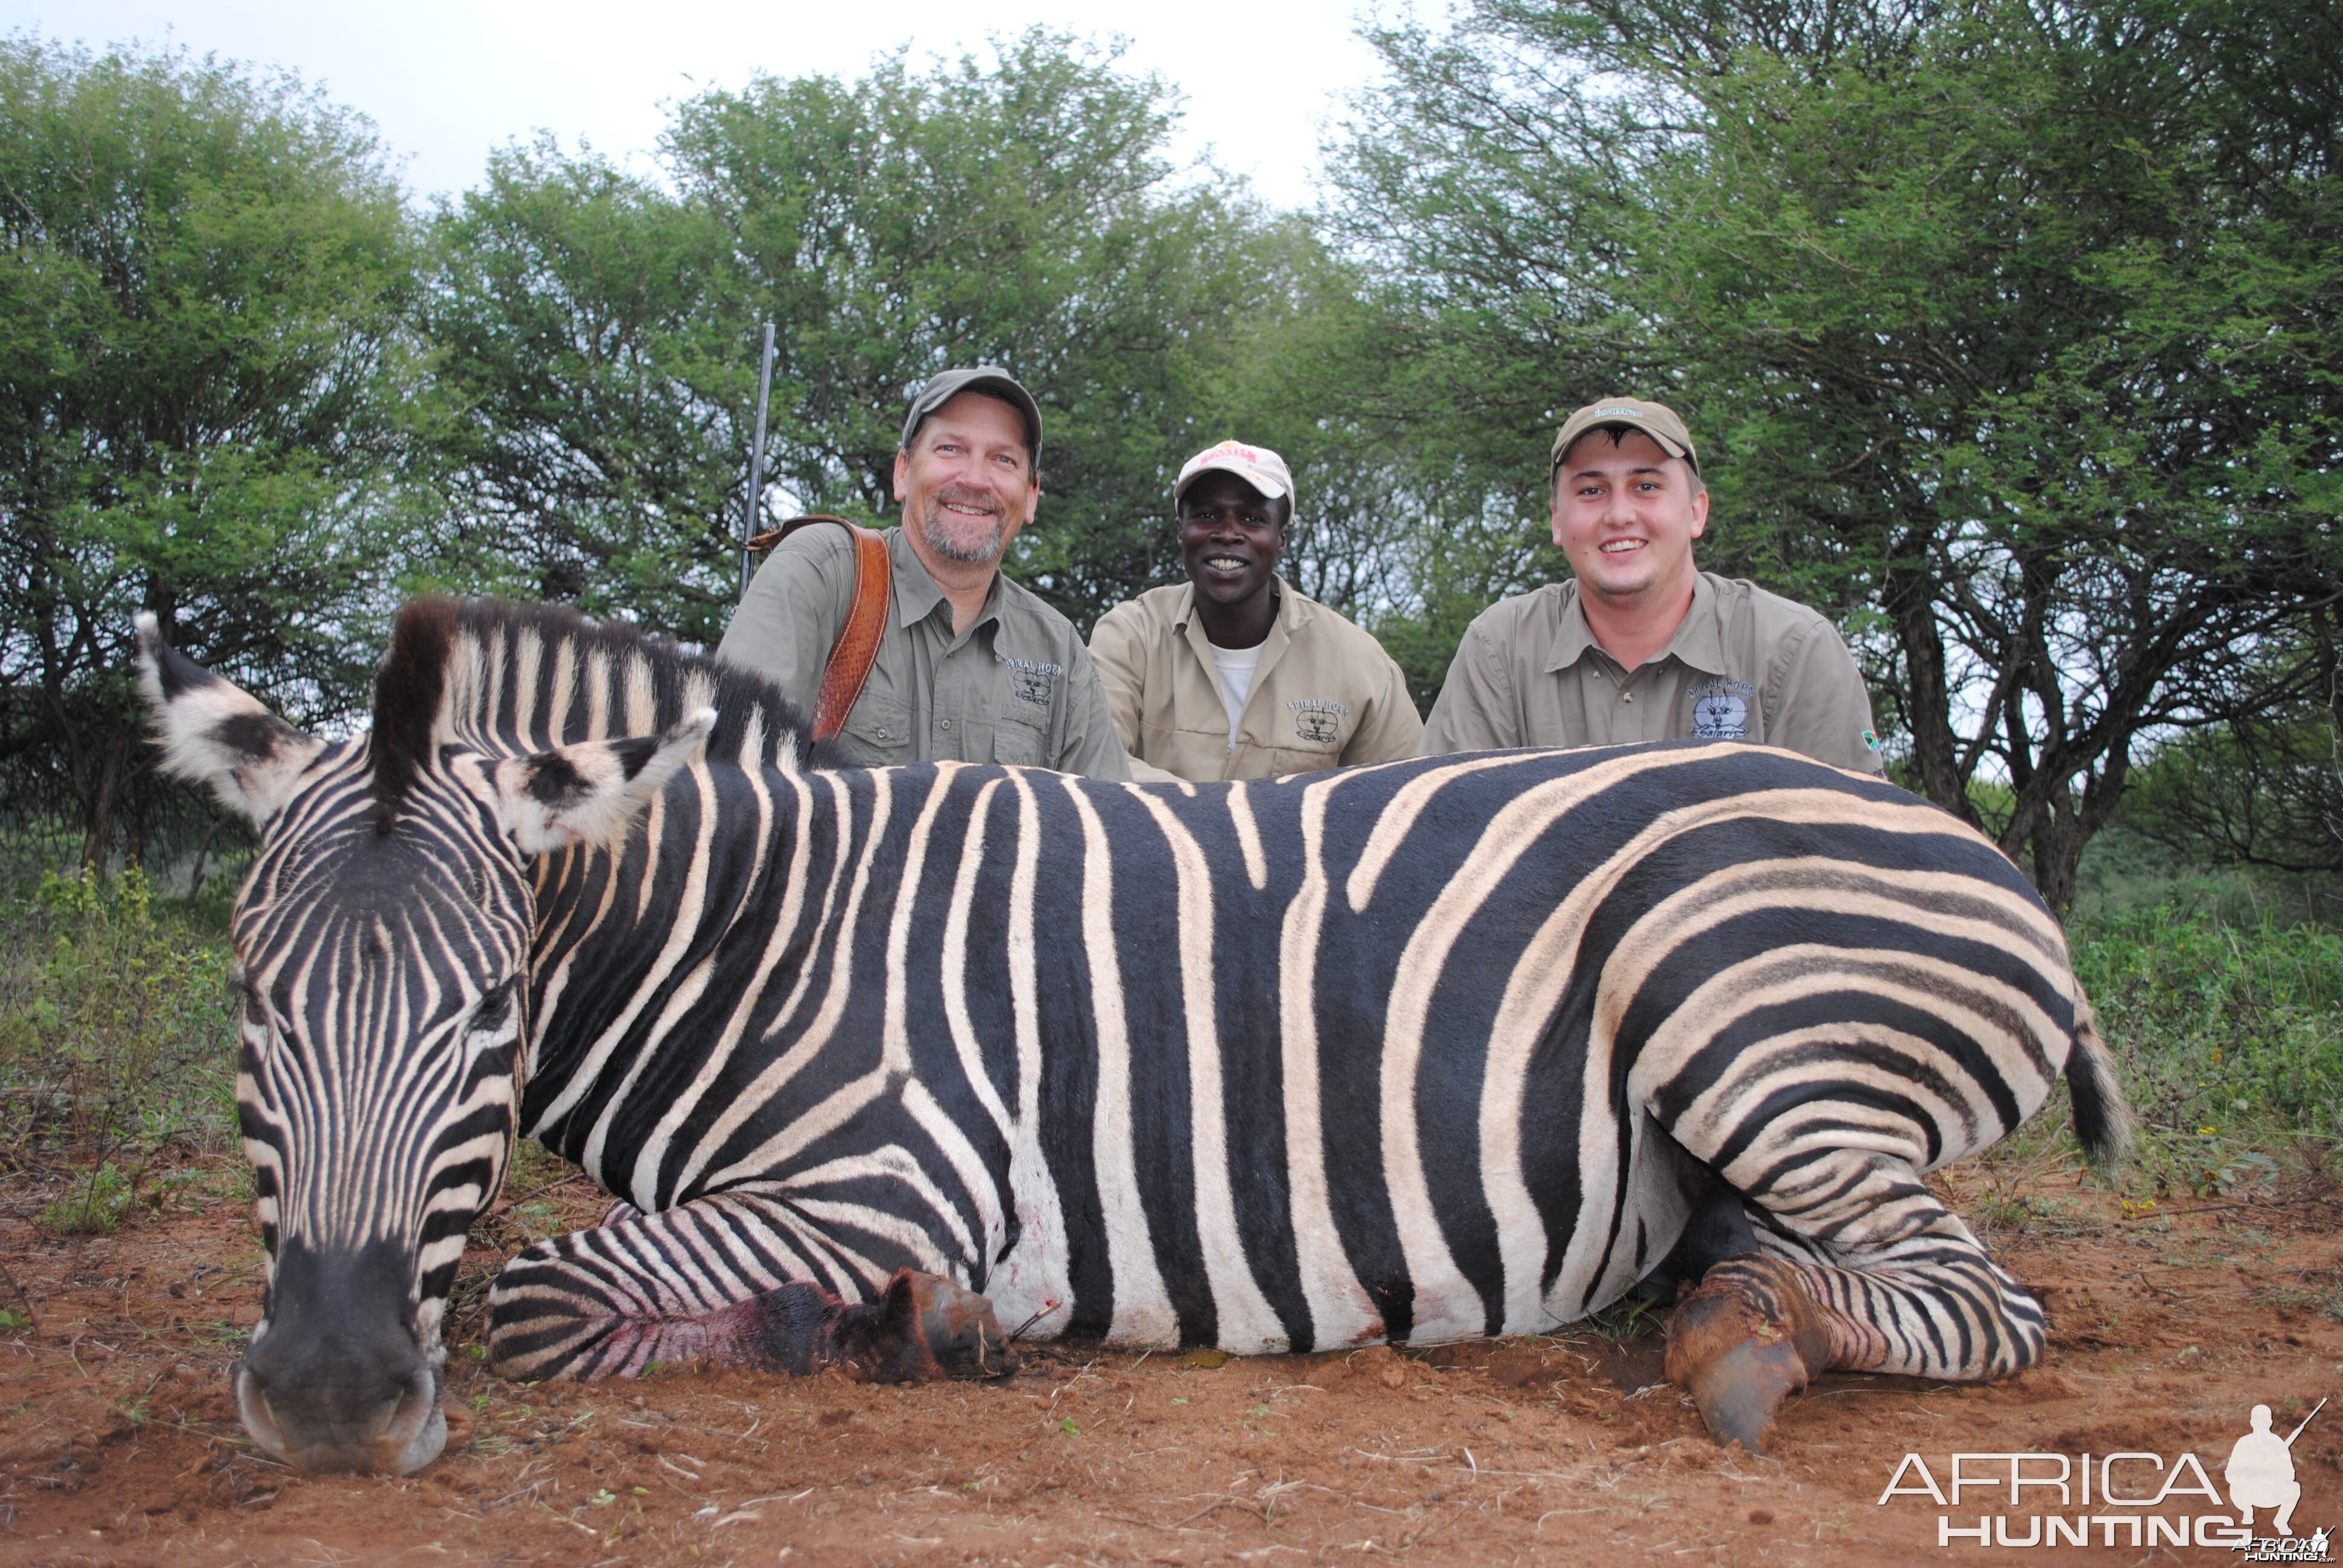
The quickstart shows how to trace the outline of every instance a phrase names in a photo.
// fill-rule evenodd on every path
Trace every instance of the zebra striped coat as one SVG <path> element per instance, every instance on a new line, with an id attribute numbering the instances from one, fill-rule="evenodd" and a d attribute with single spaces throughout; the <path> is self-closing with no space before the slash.
<path id="1" fill-rule="evenodd" d="M 2054 920 L 2004 856 L 1946 814 L 1896 788 L 1771 749 L 1727 744 L 1483 754 L 1222 786 L 1138 786 L 958 763 L 869 770 L 809 754 L 797 716 L 741 675 L 556 611 L 411 606 L 385 672 L 370 744 L 274 743 L 286 796 L 239 906 L 240 957 L 298 1015 L 288 974 L 349 1013 L 374 1006 L 297 942 L 328 920 L 406 922 L 419 983 L 480 999 L 518 982 L 518 1124 L 626 1201 L 605 1226 L 536 1246 L 507 1265 L 492 1309 L 496 1362 L 519 1376 L 620 1374 L 707 1350 L 709 1322 L 792 1281 L 863 1300 L 907 1267 L 986 1294 L 1002 1320 L 1127 1344 L 1208 1343 L 1247 1353 L 1544 1331 L 1605 1306 L 1656 1268 L 1718 1179 L 1755 1233 L 1834 1314 L 1834 1363 L 1969 1378 L 2014 1371 L 2040 1353 L 2042 1314 L 1923 1184 L 1922 1174 L 1993 1143 L 2039 1107 L 2071 1064 L 2081 1130 L 2104 1143 L 2123 1114 Z M 467 933 L 453 899 L 422 917 L 377 888 L 339 913 L 318 859 L 336 831 L 411 839 L 516 940 Z M 297 1117 L 303 1052 L 256 1044 L 248 1020 L 244 1110 L 275 1246 L 295 1165 L 335 1161 Z M 484 1206 L 494 1186 L 476 1170 L 447 1189 L 317 1206 L 447 1215 Z M 417 1245 L 414 1289 L 435 1322 L 453 1254 Z M 596 788 L 597 771 L 647 796 L 639 829 Z M 427 1147 L 439 1133 L 374 1117 L 367 1135 Z M 160 699 L 181 771 L 202 770 Z M 367 1179 L 350 1156 L 308 1186 Z M 526 881 L 499 894 L 498 858 Z"/>

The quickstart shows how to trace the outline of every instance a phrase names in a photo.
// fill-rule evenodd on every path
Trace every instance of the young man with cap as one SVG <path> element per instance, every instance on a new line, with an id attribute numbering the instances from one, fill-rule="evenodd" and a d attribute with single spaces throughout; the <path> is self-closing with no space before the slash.
<path id="1" fill-rule="evenodd" d="M 1567 555 L 1576 578 L 1494 604 L 1468 628 L 1421 740 L 1423 754 L 1520 747 L 1568 747 L 1694 739 L 1741 740 L 1786 748 L 1845 768 L 1878 774 L 1882 766 L 1866 691 L 1850 653 L 1829 621 L 1814 610 L 1742 581 L 1696 570 L 1691 547 L 1704 530 L 1710 503 L 1692 439 L 1677 415 L 1662 404 L 1619 397 L 1576 410 L 1553 443 L 1553 539 Z"/>
<path id="2" fill-rule="evenodd" d="M 1028 391 L 997 367 L 940 373 L 912 399 L 894 467 L 893 497 L 903 504 L 902 526 L 884 530 L 891 569 L 890 600 L 874 666 L 842 731 L 849 749 L 874 766 L 946 759 L 1042 767 L 1121 781 L 1130 769 L 1085 647 L 1068 620 L 998 569 L 1010 543 L 1034 514 L 1040 497 L 1040 409 Z M 809 526 L 789 536 L 761 566 L 717 650 L 719 658 L 772 678 L 803 712 L 811 715 L 826 659 L 851 605 L 855 578 L 853 539 L 841 528 Z"/>
<path id="3" fill-rule="evenodd" d="M 1295 489 L 1288 467 L 1275 451 L 1231 440 L 1197 454 L 1180 470 L 1172 498 L 1189 583 L 1154 588 L 1110 610 L 1096 625 L 1090 643 L 1116 728 L 1141 780 L 1173 778 L 1197 782 L 1269 777 L 1413 756 L 1421 724 L 1399 668 L 1376 641 L 1341 615 L 1297 593 L 1274 569 L 1292 527 Z"/>

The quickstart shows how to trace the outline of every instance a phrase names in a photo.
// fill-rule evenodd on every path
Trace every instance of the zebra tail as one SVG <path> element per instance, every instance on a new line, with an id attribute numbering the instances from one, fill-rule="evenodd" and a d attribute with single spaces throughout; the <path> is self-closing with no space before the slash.
<path id="1" fill-rule="evenodd" d="M 2094 1010 L 2077 988 L 2073 1050 L 2066 1065 L 2076 1130 L 2086 1152 L 2094 1163 L 2104 1165 L 2125 1156 L 2130 1151 L 2134 1130 L 2134 1117 L 2119 1084 L 2115 1059 L 2097 1028 Z"/>

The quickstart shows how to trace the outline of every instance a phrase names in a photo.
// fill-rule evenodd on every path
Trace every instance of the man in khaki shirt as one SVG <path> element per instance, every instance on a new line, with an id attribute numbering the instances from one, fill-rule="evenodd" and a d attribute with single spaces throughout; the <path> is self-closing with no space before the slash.
<path id="1" fill-rule="evenodd" d="M 1299 594 L 1273 569 L 1290 535 L 1295 490 L 1288 467 L 1274 451 L 1228 440 L 1191 458 L 1175 482 L 1174 507 L 1189 583 L 1155 588 L 1107 612 L 1093 629 L 1091 646 L 1116 728 L 1141 781 L 1172 778 L 1196 782 L 1262 778 L 1413 756 L 1422 726 L 1398 667 L 1372 637 L 1335 612 Z"/>
<path id="2" fill-rule="evenodd" d="M 998 570 L 1004 551 L 1039 504 L 1040 410 L 1026 389 L 997 367 L 982 367 L 939 374 L 911 403 L 895 464 L 894 497 L 904 504 L 903 526 L 885 530 L 891 568 L 890 603 L 876 661 L 842 733 L 850 751 L 875 766 L 945 759 L 1047 768 L 1122 781 L 1131 772 L 1085 647 L 1065 618 Z M 718 648 L 719 658 L 771 678 L 803 712 L 811 714 L 828 654 L 849 613 L 854 585 L 853 541 L 843 529 L 803 528 L 783 541 L 760 568 Z"/>
<path id="3" fill-rule="evenodd" d="M 1883 768 L 1866 691 L 1850 654 L 1830 622 L 1814 610 L 1743 581 L 1696 570 L 1691 543 L 1704 531 L 1709 499 L 1689 433 L 1670 408 L 1624 397 L 1581 407 L 1562 427 L 1554 445 L 1553 538 L 1567 553 L 1576 578 L 1499 602 L 1475 618 L 1463 638 L 1421 741 L 1423 754 L 1523 747 L 1573 747 L 1691 739 L 1744 740 L 1790 749 L 1838 766 L 1877 775 Z"/>

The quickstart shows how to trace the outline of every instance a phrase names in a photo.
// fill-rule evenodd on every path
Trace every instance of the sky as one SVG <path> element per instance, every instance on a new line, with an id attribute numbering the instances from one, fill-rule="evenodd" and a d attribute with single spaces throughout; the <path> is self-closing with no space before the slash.
<path id="1" fill-rule="evenodd" d="M 1177 5 L 1120 0 L 1011 0 L 990 9 L 924 0 L 881 4 L 669 0 L 621 5 L 604 0 L 416 0 L 357 5 L 322 0 L 0 0 L 0 27 L 101 45 L 134 39 L 290 69 L 373 120 L 404 164 L 408 188 L 419 197 L 471 188 L 481 178 L 490 149 L 549 129 L 572 147 L 580 140 L 647 171 L 669 102 L 711 86 L 738 88 L 753 74 L 860 75 L 875 55 L 909 43 L 916 64 L 1040 24 L 1094 37 L 1126 36 L 1129 65 L 1162 73 L 1188 99 L 1177 154 L 1212 153 L 1221 167 L 1247 177 L 1262 198 L 1280 206 L 1309 206 L 1319 195 L 1321 135 L 1345 116 L 1347 95 L 1378 77 L 1377 55 L 1356 35 L 1362 16 L 1398 15 L 1390 0 L 1182 0 Z"/>

